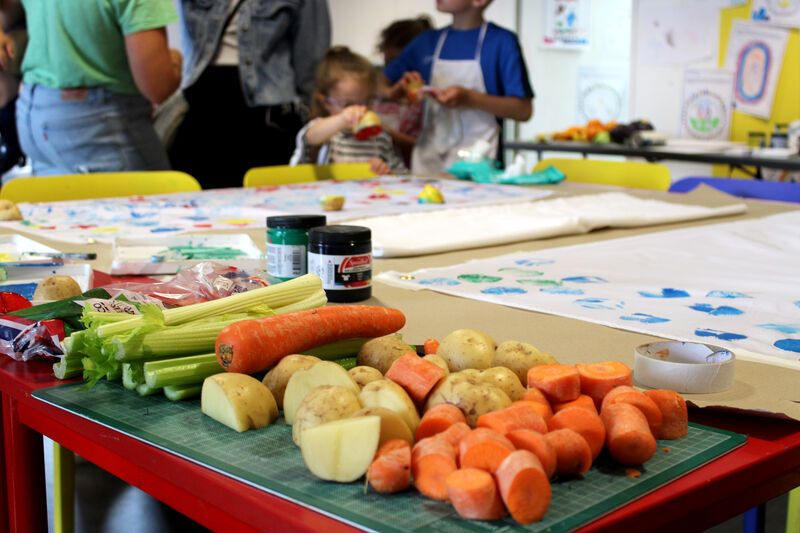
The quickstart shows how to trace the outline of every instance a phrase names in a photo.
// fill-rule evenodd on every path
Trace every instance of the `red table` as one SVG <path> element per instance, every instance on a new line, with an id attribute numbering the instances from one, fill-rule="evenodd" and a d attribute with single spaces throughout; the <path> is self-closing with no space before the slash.
<path id="1" fill-rule="evenodd" d="M 223 475 L 108 428 L 35 399 L 30 394 L 33 390 L 62 383 L 51 375 L 51 365 L 42 361 L 21 363 L 3 357 L 0 361 L 0 393 L 2 397 L 2 441 L 5 453 L 5 463 L 0 462 L 0 471 L 7 483 L 0 485 L 0 511 L 0 531 L 47 531 L 42 441 L 39 435 L 45 435 L 209 528 L 230 531 L 353 531 L 350 526 Z M 689 417 L 695 422 L 748 434 L 749 438 L 745 445 L 584 527 L 581 532 L 598 531 L 608 529 L 635 531 L 673 530 L 701 530 L 728 519 L 800 485 L 800 422 L 704 410 L 692 410 Z"/>

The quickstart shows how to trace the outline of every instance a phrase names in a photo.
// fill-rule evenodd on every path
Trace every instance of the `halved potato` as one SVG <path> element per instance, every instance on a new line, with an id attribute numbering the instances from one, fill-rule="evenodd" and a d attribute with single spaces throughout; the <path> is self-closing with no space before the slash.
<path id="1" fill-rule="evenodd" d="M 204 380 L 201 391 L 201 411 L 215 420 L 239 432 L 254 428 L 264 427 L 274 421 L 278 416 L 278 410 L 274 397 L 268 388 L 258 380 L 246 374 L 222 372 L 208 377 Z"/>
<path id="2" fill-rule="evenodd" d="M 322 385 L 339 385 L 358 395 L 360 390 L 359 386 L 349 373 L 341 365 L 327 361 L 322 361 L 305 370 L 295 372 L 288 381 L 285 391 L 283 405 L 284 416 L 288 424 L 293 424 L 296 411 L 306 394 L 315 388 Z"/>
<path id="3" fill-rule="evenodd" d="M 363 407 L 384 407 L 396 413 L 401 417 L 414 435 L 420 422 L 419 414 L 414 403 L 403 388 L 390 380 L 385 379 L 369 382 L 360 390 L 359 399 Z"/>
<path id="4" fill-rule="evenodd" d="M 318 425 L 304 430 L 301 437 L 301 451 L 305 464 L 314 475 L 325 480 L 341 482 L 352 482 L 365 474 L 378 448 L 381 424 L 381 417 L 372 415 L 338 420 Z"/>
<path id="5" fill-rule="evenodd" d="M 275 398 L 279 409 L 283 409 L 283 399 L 286 387 L 290 378 L 295 372 L 307 369 L 322 360 L 311 355 L 291 354 L 282 358 L 277 365 L 267 372 L 262 381 L 270 390 Z"/>
<path id="6" fill-rule="evenodd" d="M 389 440 L 396 439 L 404 440 L 413 446 L 415 438 L 405 421 L 396 413 L 384 407 L 365 407 L 354 413 L 352 417 L 375 415 L 381 417 L 381 431 L 379 443 L 379 447 Z"/>
<path id="7" fill-rule="evenodd" d="M 320 424 L 348 417 L 362 408 L 357 397 L 351 390 L 340 386 L 332 385 L 323 385 L 313 389 L 307 394 L 298 407 L 292 426 L 292 437 L 295 444 L 300 446 L 300 438 L 303 430 Z"/>

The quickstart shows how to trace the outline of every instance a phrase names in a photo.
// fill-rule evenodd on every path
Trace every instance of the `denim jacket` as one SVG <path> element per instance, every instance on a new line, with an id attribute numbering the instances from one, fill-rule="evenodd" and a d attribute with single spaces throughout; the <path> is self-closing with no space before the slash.
<path id="1" fill-rule="evenodd" d="M 292 103 L 307 106 L 311 95 L 317 65 L 330 45 L 330 24 L 327 0 L 244 0 L 238 11 L 239 72 L 245 99 L 249 106 L 269 106 Z M 219 48 L 227 21 L 230 0 L 181 0 L 181 34 L 183 46 L 183 88 L 191 86 L 213 60 Z"/>

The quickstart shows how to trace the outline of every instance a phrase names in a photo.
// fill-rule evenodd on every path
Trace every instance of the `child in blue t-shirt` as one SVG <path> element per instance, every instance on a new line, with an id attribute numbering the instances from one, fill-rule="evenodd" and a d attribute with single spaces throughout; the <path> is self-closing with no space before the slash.
<path id="1" fill-rule="evenodd" d="M 519 43 L 514 33 L 484 20 L 483 12 L 492 0 L 437 0 L 437 10 L 453 15 L 452 25 L 442 29 L 428 31 L 416 37 L 384 71 L 393 86 L 391 92 L 397 94 L 411 84 L 422 82 L 433 88 L 425 99 L 422 131 L 412 154 L 411 171 L 418 174 L 443 172 L 458 159 L 457 150 L 472 147 L 479 139 L 488 142 L 492 150 L 490 156 L 495 156 L 500 138 L 500 119 L 505 118 L 526 122 L 531 116 L 533 93 Z"/>

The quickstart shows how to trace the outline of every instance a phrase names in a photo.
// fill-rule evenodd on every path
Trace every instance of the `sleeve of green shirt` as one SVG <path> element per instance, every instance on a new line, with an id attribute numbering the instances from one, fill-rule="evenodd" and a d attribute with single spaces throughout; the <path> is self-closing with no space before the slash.
<path id="1" fill-rule="evenodd" d="M 127 35 L 141 31 L 164 27 L 169 24 L 178 21 L 178 16 L 172 0 L 112 0 L 112 5 L 116 13 L 123 34 Z"/>

